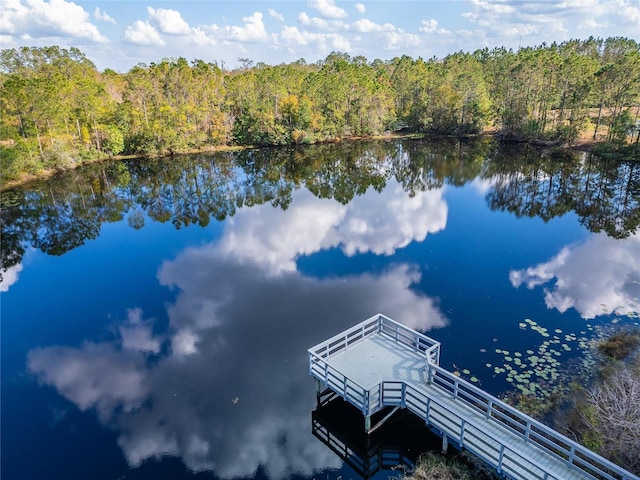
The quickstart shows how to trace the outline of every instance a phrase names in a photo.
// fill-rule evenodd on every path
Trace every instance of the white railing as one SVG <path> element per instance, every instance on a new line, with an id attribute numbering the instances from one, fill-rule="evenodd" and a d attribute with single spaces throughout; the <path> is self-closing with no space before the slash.
<path id="1" fill-rule="evenodd" d="M 427 364 L 439 365 L 440 353 L 440 343 L 429 337 L 407 327 L 381 314 L 376 314 L 370 318 L 327 340 L 309 349 L 309 354 L 313 354 L 322 359 L 326 359 L 347 349 L 357 343 L 376 333 L 380 333 L 391 338 L 416 352 L 424 354 Z"/>
<path id="2" fill-rule="evenodd" d="M 365 389 L 329 365 L 326 360 L 374 334 L 379 333 L 416 352 L 425 355 L 428 382 L 449 393 L 452 401 L 456 400 L 481 413 L 488 419 L 569 466 L 593 479 L 620 480 L 640 480 L 640 477 L 634 475 L 568 438 L 439 366 L 440 343 L 426 336 L 404 326 L 383 315 L 379 314 L 309 349 L 310 374 L 323 384 L 360 409 L 366 417 L 388 406 L 397 406 L 408 409 L 459 442 L 463 446 L 493 465 L 497 470 L 507 473 L 514 478 L 538 478 L 544 480 L 557 478 L 543 465 L 506 444 L 496 435 L 490 433 L 476 419 L 461 416 L 446 405 L 429 397 L 427 393 L 403 382 L 392 381 L 384 382 L 370 390 Z"/>
<path id="3" fill-rule="evenodd" d="M 315 346 L 308 350 L 310 354 L 314 354 L 320 358 L 325 359 L 330 357 L 348 348 L 354 344 L 363 340 L 367 337 L 379 331 L 380 319 L 380 315 L 376 315 L 345 331 Z"/>
<path id="4" fill-rule="evenodd" d="M 310 374 L 324 384 L 325 386 L 341 396 L 359 409 L 367 416 L 371 414 L 370 410 L 369 391 L 359 385 L 342 374 L 332 367 L 322 358 L 316 354 L 310 351 L 309 353 L 310 365 Z"/>
<path id="5" fill-rule="evenodd" d="M 440 343 L 433 339 L 401 324 L 381 314 L 378 314 L 379 322 L 379 332 L 392 338 L 397 342 L 403 344 L 418 353 L 424 354 L 427 364 L 439 365 L 440 355 Z"/>
<path id="6" fill-rule="evenodd" d="M 639 480 L 639 478 L 604 458 L 511 406 L 437 365 L 429 365 L 428 370 L 428 381 L 449 392 L 453 399 L 461 400 L 467 405 L 482 413 L 488 418 L 504 427 L 527 442 L 535 445 L 566 464 L 589 475 L 593 478 L 603 478 L 609 480 Z"/>
<path id="7" fill-rule="evenodd" d="M 384 404 L 390 406 L 401 406 L 424 419 L 426 423 L 433 426 L 454 440 L 458 442 L 459 446 L 473 453 L 495 468 L 500 473 L 504 472 L 512 478 L 526 480 L 538 479 L 543 480 L 564 480 L 548 471 L 548 467 L 500 441 L 489 433 L 484 432 L 483 425 L 475 419 L 462 415 L 444 404 L 430 398 L 423 392 L 403 382 L 384 382 L 382 387 Z"/>

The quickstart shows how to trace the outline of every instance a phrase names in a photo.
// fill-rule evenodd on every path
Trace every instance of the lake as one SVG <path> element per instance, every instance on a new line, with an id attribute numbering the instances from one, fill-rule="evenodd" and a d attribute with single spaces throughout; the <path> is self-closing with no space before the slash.
<path id="1" fill-rule="evenodd" d="M 498 396 L 518 392 L 544 399 L 565 382 L 568 374 L 587 373 L 594 360 L 589 343 L 621 325 L 638 325 L 640 286 L 640 164 L 604 161 L 584 153 L 554 152 L 523 145 L 502 145 L 491 140 L 388 140 L 102 163 L 2 193 L 2 367 L 2 474 L 4 479 L 135 479 L 180 478 L 320 479 L 358 478 L 361 473 L 318 438 L 312 413 L 316 406 L 315 385 L 307 370 L 307 348 L 379 312 L 442 342 L 441 364 Z M 313 414 L 321 432 L 357 424 L 346 437 L 358 442 L 358 414 L 328 411 Z M 397 420 L 404 441 L 429 443 L 410 419 Z M 388 478 L 391 471 L 380 471 L 375 478 Z M 428 447 L 406 445 L 409 452 Z"/>

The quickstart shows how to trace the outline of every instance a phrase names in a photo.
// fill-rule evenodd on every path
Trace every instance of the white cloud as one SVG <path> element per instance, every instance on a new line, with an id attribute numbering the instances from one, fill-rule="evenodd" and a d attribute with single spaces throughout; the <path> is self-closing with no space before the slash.
<path id="1" fill-rule="evenodd" d="M 28 356 L 29 371 L 83 410 L 95 409 L 101 422 L 117 432 L 119 445 L 132 468 L 147 460 L 169 455 L 178 457 L 193 472 L 212 471 L 220 479 L 251 477 L 261 468 L 268 478 L 311 477 L 318 471 L 340 467 L 342 461 L 307 431 L 315 401 L 315 391 L 307 373 L 305 348 L 381 310 L 410 327 L 425 330 L 447 323 L 434 300 L 416 293 L 412 286 L 421 279 L 418 270 L 402 264 L 380 273 L 327 278 L 309 277 L 294 269 L 270 276 L 262 259 L 240 255 L 228 246 L 231 239 L 245 241 L 244 229 L 229 222 L 221 241 L 183 251 L 173 260 L 164 263 L 157 274 L 161 284 L 178 288 L 176 302 L 168 307 L 170 352 L 154 357 L 151 349 L 117 348 L 125 339 L 100 344 L 86 343 L 78 348 L 56 346 L 32 350 Z M 279 232 L 281 244 L 292 238 L 298 253 L 315 249 L 316 240 L 301 233 L 297 225 L 308 221 L 301 215 L 318 213 L 329 219 L 340 214 L 339 204 L 313 203 L 307 197 L 294 201 L 306 204 L 292 222 L 265 223 L 265 245 L 284 249 L 274 243 Z M 371 245 L 363 236 L 365 230 L 356 220 L 369 212 L 351 212 L 349 236 Z M 149 326 L 139 309 L 131 309 L 124 327 Z M 385 225 L 373 223 L 383 237 L 395 237 Z M 390 206 L 390 212 L 399 212 L 397 206 Z M 381 246 L 397 243 L 385 240 Z"/>
<path id="2" fill-rule="evenodd" d="M 413 197 L 409 198 L 401 185 L 394 181 L 390 181 L 386 188 L 379 194 L 370 189 L 365 195 L 354 198 L 346 207 L 343 220 L 326 234 L 325 245 L 332 246 L 340 246 L 347 255 L 371 252 L 377 254 L 390 255 L 414 241 L 422 242 L 429 233 L 437 233 L 446 227 L 448 209 L 446 203 L 442 197 L 443 189 L 436 189 L 417 192 Z"/>
<path id="3" fill-rule="evenodd" d="M 362 42 L 362 38 L 367 38 L 366 42 L 372 45 L 376 45 L 379 50 L 381 44 L 384 50 L 406 50 L 414 48 L 421 44 L 421 40 L 419 36 L 414 34 L 408 33 L 390 23 L 379 24 L 367 19 L 360 19 L 344 27 L 348 30 L 362 35 L 358 42 Z"/>
<path id="4" fill-rule="evenodd" d="M 402 31 L 395 31 L 391 32 L 386 32 L 383 34 L 385 41 L 383 48 L 386 50 L 393 50 L 398 51 L 419 46 L 421 42 L 420 38 L 417 35 L 406 33 Z"/>
<path id="5" fill-rule="evenodd" d="M 239 208 L 235 215 L 224 223 L 221 237 L 213 243 L 186 249 L 158 270 L 159 284 L 176 289 L 176 301 L 166 307 L 170 326 L 160 335 L 155 334 L 152 322 L 137 308 L 129 309 L 125 323 L 116 329 L 118 339 L 100 344 L 86 343 L 77 348 L 55 346 L 32 350 L 28 355 L 29 372 L 83 410 L 95 409 L 100 422 L 114 430 L 128 464 L 134 467 L 149 459 L 176 455 L 192 472 L 210 471 L 222 479 L 251 477 L 261 468 L 267 478 L 311 477 L 321 470 L 340 467 L 341 460 L 308 432 L 311 411 L 317 399 L 307 372 L 304 349 L 380 311 L 414 329 L 427 330 L 448 323 L 436 300 L 418 293 L 414 287 L 421 279 L 418 268 L 401 263 L 381 272 L 318 278 L 297 270 L 297 259 L 330 248 L 340 248 L 347 256 L 359 253 L 389 254 L 446 227 L 447 209 L 442 189 L 417 192 L 410 198 L 399 183 L 391 179 L 380 194 L 371 189 L 344 205 L 335 200 L 318 198 L 305 189 L 296 190 L 287 212 L 268 204 Z M 170 348 L 161 349 L 165 339 Z"/>
<path id="6" fill-rule="evenodd" d="M 21 263 L 13 266 L 2 272 L 2 280 L 0 280 L 0 292 L 7 292 L 12 285 L 16 283 L 19 277 L 19 273 L 22 271 L 23 267 Z"/>
<path id="7" fill-rule="evenodd" d="M 323 33 L 311 32 L 304 30 L 300 31 L 297 27 L 283 26 L 282 30 L 279 37 L 279 41 L 282 46 L 289 47 L 300 47 L 313 46 L 315 54 L 327 54 L 333 50 L 347 52 L 351 51 L 351 46 L 348 40 L 342 35 L 335 33 Z"/>
<path id="8" fill-rule="evenodd" d="M 266 31 L 263 21 L 263 14 L 259 12 L 255 12 L 251 15 L 243 18 L 245 26 L 230 26 L 220 27 L 215 24 L 208 28 L 215 36 L 223 39 L 241 42 L 261 42 L 269 40 L 269 36 Z"/>
<path id="9" fill-rule="evenodd" d="M 401 185 L 393 179 L 381 193 L 369 189 L 364 195 L 356 197 L 347 205 L 328 199 L 319 199 L 306 190 L 298 190 L 293 195 L 295 200 L 286 212 L 266 205 L 240 209 L 229 222 L 219 246 L 222 251 L 239 259 L 262 265 L 274 274 L 295 270 L 297 257 L 311 254 L 327 248 L 339 247 L 349 256 L 366 252 L 389 255 L 413 241 L 423 241 L 429 233 L 434 233 L 446 228 L 447 206 L 442 197 L 442 189 L 423 191 L 408 199 Z M 282 232 L 288 232 L 284 242 Z"/>
<path id="10" fill-rule="evenodd" d="M 523 284 L 531 289 L 543 285 L 547 285 L 544 289 L 544 296 L 547 307 L 563 312 L 570 308 L 575 308 L 584 319 L 591 319 L 598 315 L 615 313 L 622 315 L 638 311 L 640 306 L 637 299 L 640 298 L 640 232 L 624 240 L 615 240 L 598 233 L 582 244 L 564 248 L 554 257 L 547 262 L 522 270 L 512 270 L 509 275 L 511 283 L 516 288 Z"/>
<path id="11" fill-rule="evenodd" d="M 495 187 L 500 181 L 500 176 L 495 176 L 488 178 L 482 178 L 478 176 L 471 181 L 470 186 L 474 189 L 481 195 L 485 195 Z"/>
<path id="12" fill-rule="evenodd" d="M 283 22 L 285 21 L 285 19 L 283 15 L 272 8 L 270 8 L 269 7 L 268 12 L 271 17 Z"/>
<path id="13" fill-rule="evenodd" d="M 275 274 L 296 269 L 296 260 L 298 256 L 311 254 L 322 249 L 324 239 L 329 231 L 339 225 L 345 214 L 345 207 L 333 200 L 319 199 L 304 189 L 294 193 L 295 202 L 286 212 L 267 205 L 262 205 L 252 208 L 242 208 L 230 221 L 218 248 L 227 255 L 232 255 L 242 261 L 249 261 L 253 263 L 263 265 Z M 283 241 L 282 232 L 286 232 L 287 241 Z"/>
<path id="14" fill-rule="evenodd" d="M 576 38 L 622 36 L 636 39 L 640 26 L 640 3 L 636 0 L 564 0 L 560 1 L 476 0 L 449 3 L 432 16 L 415 16 L 413 22 L 400 24 L 401 11 L 373 9 L 363 0 L 347 3 L 323 0 L 301 3 L 295 11 L 265 4 L 261 10 L 271 23 L 254 10 L 250 1 L 233 3 L 238 18 L 244 16 L 246 20 L 230 24 L 221 19 L 216 26 L 206 16 L 187 22 L 183 16 L 187 12 L 177 3 L 160 8 L 152 3 L 147 18 L 140 18 L 141 24 L 134 25 L 135 18 L 124 25 L 120 40 L 109 44 L 97 27 L 111 26 L 100 22 L 113 22 L 113 17 L 99 7 L 81 7 L 89 3 L 74 3 L 70 0 L 1 0 L 3 5 L 0 20 L 0 42 L 8 48 L 27 44 L 37 46 L 56 44 L 66 47 L 105 41 L 105 48 L 95 45 L 87 53 L 100 69 L 109 68 L 125 71 L 138 62 L 149 63 L 163 57 L 185 56 L 185 52 L 208 61 L 223 61 L 230 65 L 239 57 L 250 56 L 253 60 L 273 64 L 292 61 L 302 57 L 312 62 L 322 58 L 332 50 L 349 51 L 372 59 L 384 54 L 383 58 L 390 58 L 398 53 L 426 57 L 434 55 L 441 58 L 454 51 L 499 46 L 511 48 Z M 272 33 L 267 30 L 279 21 L 281 28 Z M 223 9 L 216 12 L 216 18 L 227 18 Z M 132 44 L 157 48 L 134 48 Z M 346 22 L 350 15 L 354 17 L 352 22 Z M 177 36 L 168 41 L 166 35 Z M 285 15 L 290 23 L 284 24 Z"/>
<path id="15" fill-rule="evenodd" d="M 95 19 L 102 21 L 114 24 L 115 26 L 116 22 L 115 19 L 105 12 L 103 11 L 98 7 L 96 7 L 93 14 Z"/>
<path id="16" fill-rule="evenodd" d="M 378 32 L 384 32 L 395 31 L 396 27 L 389 23 L 381 24 L 377 24 L 373 22 L 368 19 L 361 19 L 356 21 L 351 25 L 351 29 L 357 32 L 363 33 Z"/>
<path id="17" fill-rule="evenodd" d="M 311 0 L 307 3 L 310 7 L 315 9 L 319 12 L 322 17 L 330 19 L 339 19 L 347 17 L 348 15 L 345 10 L 335 5 L 334 0 Z"/>
<path id="18" fill-rule="evenodd" d="M 341 35 L 335 34 L 328 34 L 327 37 L 331 45 L 333 50 L 344 52 L 350 52 L 352 49 L 351 45 L 348 39 Z"/>
<path id="19" fill-rule="evenodd" d="M 617 12 L 619 20 L 618 24 L 621 25 L 637 26 L 640 30 L 640 4 L 631 0 L 614 0 L 612 7 L 613 7 L 613 11 Z"/>
<path id="20" fill-rule="evenodd" d="M 443 28 L 438 28 L 438 24 L 437 20 L 433 19 L 425 20 L 423 18 L 422 22 L 422 27 L 419 28 L 419 32 L 427 34 L 433 33 L 444 34 L 448 34 L 452 33 L 448 30 Z"/>
<path id="21" fill-rule="evenodd" d="M 117 409 L 121 408 L 125 412 L 130 412 L 140 406 L 142 401 L 147 397 L 148 387 L 145 380 L 146 374 L 143 368 L 144 357 L 140 354 L 131 354 L 117 350 L 113 344 L 103 344 L 85 343 L 81 348 L 55 347 L 31 350 L 28 355 L 28 368 L 32 373 L 36 373 L 42 383 L 55 386 L 59 393 L 75 404 L 83 411 L 94 408 L 102 422 L 109 421 Z"/>
<path id="22" fill-rule="evenodd" d="M 128 310 L 128 315 L 127 322 L 123 325 L 119 327 L 119 332 L 122 339 L 122 348 L 134 351 L 154 353 L 155 354 L 159 353 L 162 341 L 159 337 L 154 336 L 152 328 L 152 320 L 146 320 L 142 318 L 142 310 L 138 308 Z"/>
<path id="23" fill-rule="evenodd" d="M 172 336 L 171 343 L 173 355 L 184 356 L 196 354 L 198 351 L 196 344 L 198 343 L 199 339 L 198 335 L 190 329 L 180 329 L 176 334 Z"/>
<path id="24" fill-rule="evenodd" d="M 309 32 L 301 32 L 297 27 L 287 26 L 285 25 L 282 29 L 280 36 L 281 39 L 285 45 L 294 46 L 305 46 L 309 44 Z M 321 36 L 318 34 L 313 34 L 317 37 Z"/>
<path id="25" fill-rule="evenodd" d="M 507 38 L 517 39 L 528 37 L 530 43 L 540 43 L 551 38 L 557 41 L 572 38 L 578 38 L 588 35 L 619 35 L 615 29 L 625 26 L 640 28 L 640 5 L 634 0 L 568 0 L 560 2 L 521 2 L 514 0 L 471 0 L 471 9 L 463 13 L 462 16 L 483 29 L 484 34 L 496 44 L 504 44 Z"/>
<path id="26" fill-rule="evenodd" d="M 327 20 L 317 17 L 311 17 L 305 12 L 301 12 L 298 17 L 299 23 L 306 27 L 311 27 L 318 30 L 325 30 L 330 28 L 330 24 Z"/>
<path id="27" fill-rule="evenodd" d="M 438 23 L 437 20 L 433 19 L 425 20 L 423 19 L 421 23 L 422 23 L 422 27 L 419 28 L 419 32 L 420 31 L 424 33 L 432 33 L 436 31 Z"/>
<path id="28" fill-rule="evenodd" d="M 191 28 L 191 32 L 187 39 L 193 44 L 200 46 L 211 45 L 215 45 L 218 43 L 215 38 L 209 35 L 206 31 L 199 27 Z"/>
<path id="29" fill-rule="evenodd" d="M 186 35 L 192 32 L 189 26 L 184 20 L 178 11 L 170 9 L 155 9 L 149 6 L 148 5 L 147 10 L 152 24 L 159 29 L 160 32 L 172 35 Z"/>
<path id="30" fill-rule="evenodd" d="M 75 39 L 82 39 L 104 44 L 108 39 L 100 33 L 97 27 L 89 21 L 90 15 L 80 6 L 74 3 L 63 0 L 51 0 L 47 2 L 43 0 L 4 0 L 2 6 L 2 15 L 0 19 L 0 29 L 3 33 L 26 38 L 36 38 L 69 37 Z"/>
<path id="31" fill-rule="evenodd" d="M 156 28 L 148 22 L 137 20 L 133 26 L 127 26 L 122 39 L 126 42 L 139 45 L 150 46 L 163 46 L 165 44 Z"/>

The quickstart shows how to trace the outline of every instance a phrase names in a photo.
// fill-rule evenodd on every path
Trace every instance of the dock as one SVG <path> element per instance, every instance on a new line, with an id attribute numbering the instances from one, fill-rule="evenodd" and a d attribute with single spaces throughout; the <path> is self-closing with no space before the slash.
<path id="1" fill-rule="evenodd" d="M 328 393 L 341 397 L 363 413 L 366 433 L 372 433 L 399 409 L 406 409 L 421 418 L 432 431 L 442 437 L 443 452 L 450 443 L 475 455 L 507 478 L 518 480 L 640 480 L 638 477 L 502 401 L 440 366 L 440 343 L 381 314 L 378 314 L 309 349 L 309 374 L 316 379 L 318 398 Z M 382 417 L 373 425 L 372 418 Z"/>

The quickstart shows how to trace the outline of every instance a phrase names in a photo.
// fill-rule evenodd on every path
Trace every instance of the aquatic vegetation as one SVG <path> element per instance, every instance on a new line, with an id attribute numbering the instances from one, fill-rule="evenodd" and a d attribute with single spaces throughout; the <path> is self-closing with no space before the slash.
<path id="1" fill-rule="evenodd" d="M 502 348 L 495 348 L 498 361 L 486 363 L 487 368 L 491 368 L 493 377 L 502 377 L 511 386 L 504 399 L 513 400 L 514 393 L 519 394 L 516 403 L 530 414 L 538 414 L 546 410 L 553 402 L 571 390 L 571 382 L 578 378 L 582 384 L 595 375 L 594 366 L 597 362 L 597 351 L 622 358 L 640 346 L 640 329 L 629 330 L 612 335 L 612 331 L 619 330 L 621 324 L 637 318 L 637 313 L 611 318 L 606 324 L 594 325 L 590 323 L 582 330 L 576 333 L 566 332 L 559 328 L 552 329 L 555 334 L 551 337 L 548 328 L 529 318 L 517 323 L 518 329 L 536 333 L 542 338 L 537 348 L 530 348 L 523 352 L 510 352 Z M 605 343 L 601 340 L 610 337 Z M 634 322 L 636 326 L 640 323 Z"/>
<path id="2" fill-rule="evenodd" d="M 637 349 L 640 345 L 640 331 L 623 331 L 615 334 L 600 343 L 598 346 L 599 351 L 612 358 L 617 360 L 621 360 L 625 358 L 633 351 Z"/>
<path id="3" fill-rule="evenodd" d="M 553 330 L 557 335 L 550 338 L 549 329 L 530 319 L 525 319 L 524 322 L 518 322 L 518 328 L 538 333 L 543 340 L 536 349 L 528 349 L 524 352 L 512 352 L 499 348 L 495 348 L 495 353 L 502 357 L 498 364 L 503 364 L 492 369 L 494 376 L 504 375 L 506 382 L 512 384 L 519 393 L 543 400 L 549 398 L 562 387 L 560 380 L 562 376 L 568 376 L 562 368 L 561 358 L 564 353 L 574 352 L 583 357 L 580 365 L 574 365 L 575 359 L 571 362 L 571 372 L 575 373 L 589 367 L 593 364 L 590 351 L 591 340 L 586 336 L 586 332 L 580 336 L 573 333 L 566 333 L 562 340 L 559 335 L 564 333 L 559 327 Z M 494 364 L 487 362 L 487 368 L 491 368 Z"/>

